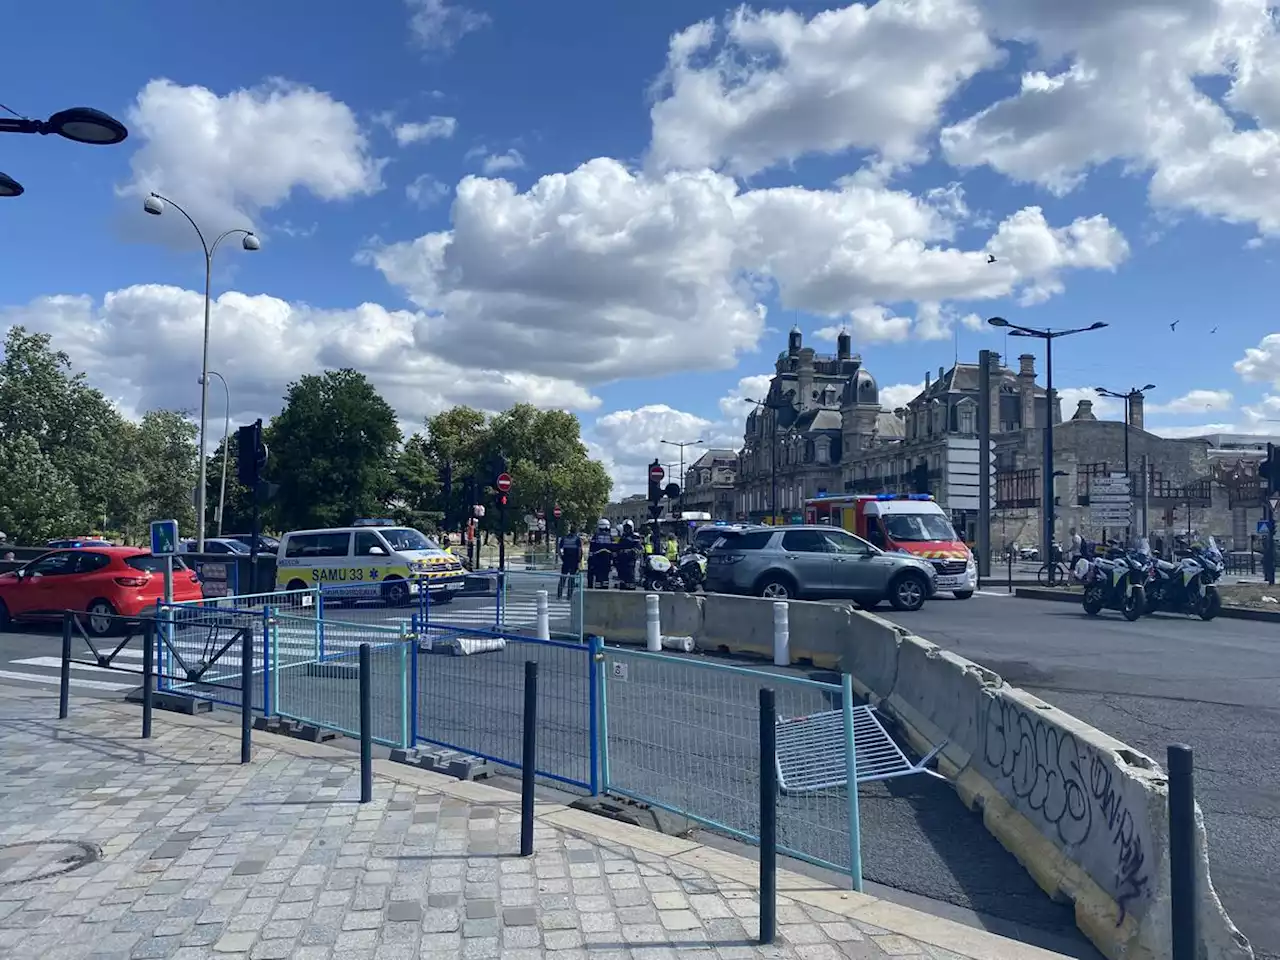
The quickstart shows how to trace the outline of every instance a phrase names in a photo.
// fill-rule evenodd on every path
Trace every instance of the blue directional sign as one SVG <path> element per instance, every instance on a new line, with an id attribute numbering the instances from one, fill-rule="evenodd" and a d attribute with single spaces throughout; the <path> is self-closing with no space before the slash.
<path id="1" fill-rule="evenodd" d="M 178 542 L 178 526 L 176 520 L 159 520 L 150 522 L 150 531 L 151 553 L 155 556 L 171 556 L 177 554 Z"/>

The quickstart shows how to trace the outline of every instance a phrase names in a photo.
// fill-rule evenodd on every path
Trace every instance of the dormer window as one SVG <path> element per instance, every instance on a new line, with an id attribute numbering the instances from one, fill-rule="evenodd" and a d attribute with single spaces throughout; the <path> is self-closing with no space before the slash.
<path id="1" fill-rule="evenodd" d="M 816 441 L 816 458 L 818 463 L 822 464 L 826 464 L 830 462 L 830 438 L 822 437 Z"/>

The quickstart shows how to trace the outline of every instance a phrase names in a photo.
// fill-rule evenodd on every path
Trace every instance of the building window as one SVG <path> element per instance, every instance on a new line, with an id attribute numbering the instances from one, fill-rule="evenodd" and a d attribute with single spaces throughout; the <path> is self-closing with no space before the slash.
<path id="1" fill-rule="evenodd" d="M 818 440 L 816 446 L 817 463 L 825 464 L 830 462 L 830 439 L 825 437 Z"/>
<path id="2" fill-rule="evenodd" d="M 959 405 L 959 431 L 963 434 L 971 434 L 976 432 L 975 417 L 976 419 L 976 409 L 974 404 L 966 400 Z"/>

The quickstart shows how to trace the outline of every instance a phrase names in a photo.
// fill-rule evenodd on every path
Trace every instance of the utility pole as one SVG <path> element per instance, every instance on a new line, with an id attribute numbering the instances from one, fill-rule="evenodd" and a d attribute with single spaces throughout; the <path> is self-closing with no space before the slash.
<path id="1" fill-rule="evenodd" d="M 1125 529 L 1126 545 L 1132 540 L 1133 485 L 1130 469 L 1130 439 L 1131 407 L 1133 398 L 1143 397 L 1147 391 L 1154 389 L 1155 385 L 1149 383 L 1140 388 L 1134 388 L 1124 393 L 1114 391 L 1101 387 L 1096 387 L 1095 391 L 1099 396 L 1122 400 L 1124 404 L 1124 427 L 1123 431 L 1124 447 L 1124 469 L 1129 498 L 1130 517 Z"/>
<path id="2" fill-rule="evenodd" d="M 679 514 L 683 512 L 683 492 L 686 486 L 685 471 L 685 447 L 704 444 L 704 440 L 700 438 L 692 441 L 678 441 L 660 440 L 661 444 L 678 447 L 680 451 L 679 472 L 679 485 L 681 489 L 679 500 L 679 505 L 675 512 Z"/>
<path id="3" fill-rule="evenodd" d="M 990 539 L 991 518 L 990 513 L 992 495 L 991 486 L 991 368 L 993 364 L 993 352 L 984 349 L 979 352 L 979 379 L 978 442 L 979 498 L 977 540 L 979 577 L 984 580 L 990 577 L 991 550 Z"/>

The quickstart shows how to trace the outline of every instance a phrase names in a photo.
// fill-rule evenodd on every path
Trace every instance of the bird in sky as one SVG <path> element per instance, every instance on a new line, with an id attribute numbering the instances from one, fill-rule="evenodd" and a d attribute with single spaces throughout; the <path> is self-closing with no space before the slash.
<path id="1" fill-rule="evenodd" d="M 1176 331 L 1176 328 L 1180 321 L 1174 321 L 1170 323 L 1170 327 L 1172 331 Z"/>
<path id="2" fill-rule="evenodd" d="M 987 262 L 989 264 L 993 264 L 997 262 L 997 258 L 993 255 L 989 254 Z"/>
<path id="3" fill-rule="evenodd" d="M 1216 333 L 1219 327 L 1215 325 L 1210 331 L 1210 334 Z"/>

